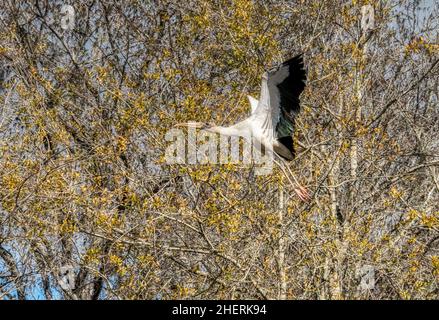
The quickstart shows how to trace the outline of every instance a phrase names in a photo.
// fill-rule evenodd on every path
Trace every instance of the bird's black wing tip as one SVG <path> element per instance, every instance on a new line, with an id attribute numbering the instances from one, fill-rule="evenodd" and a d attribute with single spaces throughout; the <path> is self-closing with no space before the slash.
<path id="1" fill-rule="evenodd" d="M 293 138 L 292 136 L 284 136 L 286 137 L 282 137 L 278 138 L 278 141 L 282 144 L 291 152 L 292 158 L 286 158 L 285 156 L 279 155 L 283 158 L 288 161 L 291 161 L 295 156 L 295 152 Z"/>
<path id="2" fill-rule="evenodd" d="M 290 58 L 283 63 L 283 65 L 287 65 L 291 66 L 292 65 L 296 65 L 303 66 L 303 53 L 300 53 Z"/>

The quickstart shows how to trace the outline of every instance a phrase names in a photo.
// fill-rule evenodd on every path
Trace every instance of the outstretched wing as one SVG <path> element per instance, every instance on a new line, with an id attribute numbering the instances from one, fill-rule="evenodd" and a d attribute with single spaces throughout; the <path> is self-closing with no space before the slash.
<path id="1" fill-rule="evenodd" d="M 280 139 L 284 137 L 291 137 L 294 130 L 294 118 L 300 110 L 300 102 L 299 97 L 305 86 L 306 76 L 303 64 L 303 59 L 301 55 L 298 55 L 281 64 L 279 67 L 272 71 L 267 72 L 262 76 L 261 93 L 259 103 L 254 113 L 255 120 L 255 124 L 262 129 L 266 137 L 272 139 Z"/>
<path id="2" fill-rule="evenodd" d="M 299 97 L 305 88 L 306 74 L 304 69 L 302 55 L 293 58 L 283 63 L 280 69 L 284 68 L 288 70 L 288 76 L 281 82 L 276 85 L 278 91 L 280 96 L 280 108 L 281 110 L 278 121 L 276 126 L 277 136 L 279 138 L 292 135 L 294 130 L 294 119 L 300 110 L 300 102 Z"/>
<path id="3" fill-rule="evenodd" d="M 251 107 L 251 113 L 252 115 L 255 111 L 258 105 L 259 101 L 255 98 L 249 95 L 247 95 L 247 97 L 250 103 Z"/>

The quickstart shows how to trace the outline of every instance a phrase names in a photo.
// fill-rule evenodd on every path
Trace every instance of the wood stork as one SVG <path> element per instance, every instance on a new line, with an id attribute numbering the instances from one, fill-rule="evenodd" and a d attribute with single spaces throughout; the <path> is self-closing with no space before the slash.
<path id="1" fill-rule="evenodd" d="M 278 67 L 265 72 L 262 76 L 261 88 L 259 101 L 251 96 L 248 96 L 251 107 L 251 115 L 244 120 L 228 127 L 218 126 L 212 123 L 192 122 L 175 125 L 178 126 L 188 126 L 194 128 L 198 128 L 207 131 L 229 136 L 251 136 L 253 140 L 259 145 L 268 150 L 272 151 L 286 161 L 291 161 L 294 157 L 295 153 L 293 141 L 294 127 L 295 116 L 300 112 L 300 102 L 299 97 L 305 87 L 306 75 L 304 68 L 302 55 L 298 55 L 284 62 Z M 292 174 L 295 182 L 295 191 L 302 200 L 309 200 L 309 195 L 305 188 L 300 185 Z"/>

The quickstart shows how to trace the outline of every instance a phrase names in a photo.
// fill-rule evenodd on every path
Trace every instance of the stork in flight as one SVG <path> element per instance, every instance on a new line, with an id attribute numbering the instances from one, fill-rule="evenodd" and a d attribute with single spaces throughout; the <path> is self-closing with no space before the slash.
<path id="1" fill-rule="evenodd" d="M 178 126 L 188 126 L 194 128 L 198 128 L 207 131 L 229 136 L 251 136 L 257 144 L 270 151 L 274 151 L 275 154 L 287 161 L 293 160 L 295 153 L 293 141 L 294 127 L 295 116 L 300 112 L 300 102 L 299 97 L 305 87 L 306 75 L 303 64 L 302 56 L 298 55 L 286 61 L 276 68 L 266 72 L 262 76 L 260 97 L 259 101 L 251 96 L 247 96 L 251 105 L 251 115 L 244 120 L 228 127 L 217 126 L 211 123 L 191 122 L 175 125 Z M 299 184 L 293 175 L 295 184 L 288 178 L 295 188 L 294 189 L 301 200 L 308 200 L 309 196 L 307 190 Z M 281 167 L 287 177 L 286 172 Z"/>

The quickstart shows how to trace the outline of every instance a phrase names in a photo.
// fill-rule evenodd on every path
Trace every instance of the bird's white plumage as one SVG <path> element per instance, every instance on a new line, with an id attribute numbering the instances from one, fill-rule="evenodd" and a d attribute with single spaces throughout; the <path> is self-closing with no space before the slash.
<path id="1" fill-rule="evenodd" d="M 294 124 L 294 118 L 300 110 L 300 104 L 299 97 L 305 86 L 306 74 L 304 69 L 302 56 L 299 55 L 284 62 L 280 67 L 263 74 L 261 84 L 260 98 L 259 101 L 251 96 L 247 96 L 251 106 L 251 114 L 248 118 L 229 127 L 218 126 L 200 122 L 196 123 L 187 123 L 188 126 L 201 129 L 212 132 L 230 136 L 240 136 L 253 140 L 261 149 L 273 151 L 276 155 L 288 160 L 293 160 L 295 155 L 293 142 Z M 304 187 L 302 187 L 293 176 L 296 186 L 295 191 L 302 200 L 309 200 L 309 195 Z M 289 179 L 293 186 L 295 184 Z"/>
<path id="2" fill-rule="evenodd" d="M 250 103 L 251 107 L 251 113 L 252 115 L 255 111 L 258 105 L 259 101 L 255 98 L 249 95 L 247 95 L 247 97 Z"/>
<path id="3" fill-rule="evenodd" d="M 261 83 L 260 99 L 257 108 L 252 114 L 253 120 L 253 125 L 257 138 L 259 135 L 272 143 L 276 138 L 275 128 L 279 120 L 281 110 L 280 109 L 280 93 L 277 85 L 286 79 L 289 74 L 288 66 L 283 66 L 272 72 L 264 73 Z"/>
<path id="4" fill-rule="evenodd" d="M 274 150 L 278 154 L 286 159 L 291 160 L 294 156 L 292 137 L 294 129 L 293 119 L 295 114 L 299 109 L 299 96 L 305 87 L 304 82 L 306 78 L 303 68 L 303 64 L 301 56 L 297 56 L 285 62 L 279 67 L 266 72 L 262 75 L 261 88 L 259 101 L 255 98 L 251 96 L 247 96 L 251 106 L 251 115 L 246 119 L 229 127 L 215 126 L 211 126 L 202 123 L 198 126 L 205 130 L 231 136 L 250 136 L 254 141 L 268 149 Z"/>

